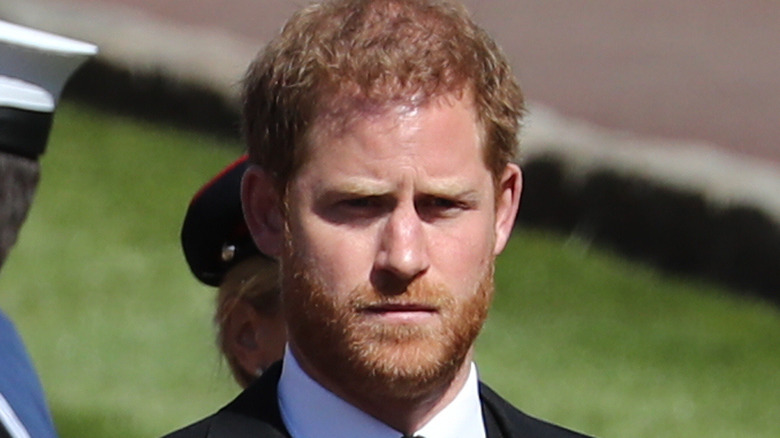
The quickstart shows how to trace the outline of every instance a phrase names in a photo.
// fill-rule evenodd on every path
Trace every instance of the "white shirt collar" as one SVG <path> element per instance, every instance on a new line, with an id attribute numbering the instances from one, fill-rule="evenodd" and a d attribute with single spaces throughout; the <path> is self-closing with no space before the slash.
<path id="1" fill-rule="evenodd" d="M 344 437 L 379 438 L 399 438 L 402 434 L 346 402 L 317 383 L 302 370 L 288 348 L 284 357 L 282 373 L 278 387 L 279 405 L 283 421 L 293 438 L 321 438 Z M 486 438 L 478 390 L 478 379 L 476 367 L 472 362 L 467 381 L 454 400 L 419 430 L 414 433 L 426 438 L 453 438 L 457 437 Z"/>

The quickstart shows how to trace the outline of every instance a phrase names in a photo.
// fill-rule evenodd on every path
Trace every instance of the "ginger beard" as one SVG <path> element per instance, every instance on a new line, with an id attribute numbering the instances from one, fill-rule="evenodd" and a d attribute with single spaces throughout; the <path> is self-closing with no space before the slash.
<path id="1" fill-rule="evenodd" d="M 299 358 L 312 366 L 328 380 L 348 394 L 379 399 L 410 400 L 422 397 L 451 383 L 468 354 L 485 321 L 494 290 L 493 275 L 495 266 L 491 257 L 472 293 L 457 298 L 443 286 L 424 279 L 415 279 L 402 293 L 384 294 L 368 283 L 355 288 L 346 296 L 338 296 L 326 289 L 315 268 L 307 265 L 301 256 L 295 254 L 288 239 L 282 264 L 283 305 L 290 338 L 304 358 Z M 371 306 L 403 303 L 423 304 L 437 309 L 437 321 L 423 325 L 384 323 L 370 316 L 366 309 Z"/>

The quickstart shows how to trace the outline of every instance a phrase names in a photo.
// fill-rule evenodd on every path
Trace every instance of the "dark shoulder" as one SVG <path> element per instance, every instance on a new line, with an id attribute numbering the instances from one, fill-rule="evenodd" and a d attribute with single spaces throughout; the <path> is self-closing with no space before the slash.
<path id="1" fill-rule="evenodd" d="M 190 425 L 165 435 L 163 438 L 207 438 L 214 415 L 212 415 Z"/>
<path id="2" fill-rule="evenodd" d="M 536 438 L 566 438 L 587 437 L 587 436 L 527 415 L 513 406 L 484 384 L 480 383 L 480 391 L 486 423 L 493 421 L 501 431 L 501 436 L 511 437 L 532 436 Z"/>
<path id="3" fill-rule="evenodd" d="M 223 438 L 264 437 L 273 438 L 289 436 L 281 418 L 277 401 L 277 386 L 281 371 L 281 362 L 273 365 L 258 379 L 227 405 L 214 414 L 199 421 L 169 434 L 162 438 Z"/>

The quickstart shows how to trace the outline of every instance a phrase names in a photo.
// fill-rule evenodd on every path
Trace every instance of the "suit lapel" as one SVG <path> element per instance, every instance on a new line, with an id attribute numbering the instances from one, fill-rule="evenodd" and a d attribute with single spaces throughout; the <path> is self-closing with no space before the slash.
<path id="1" fill-rule="evenodd" d="M 481 381 L 479 391 L 482 404 L 488 438 L 520 438 L 524 437 L 543 438 L 587 438 L 586 436 L 529 416 L 515 408 L 485 385 Z"/>
<path id="2" fill-rule="evenodd" d="M 500 428 L 496 418 L 492 409 L 486 404 L 485 400 L 481 397 L 482 412 L 486 433 L 486 438 L 505 438 Z"/>
<path id="3" fill-rule="evenodd" d="M 286 433 L 259 419 L 227 411 L 222 411 L 216 415 L 207 436 L 209 438 L 285 438 L 290 437 Z"/>
<path id="4" fill-rule="evenodd" d="M 256 381 L 229 404 L 223 408 L 216 414 L 209 431 L 208 438 L 258 438 L 289 438 L 290 436 L 282 420 L 277 400 L 277 387 L 281 372 L 281 362 L 278 362 L 271 367 Z"/>

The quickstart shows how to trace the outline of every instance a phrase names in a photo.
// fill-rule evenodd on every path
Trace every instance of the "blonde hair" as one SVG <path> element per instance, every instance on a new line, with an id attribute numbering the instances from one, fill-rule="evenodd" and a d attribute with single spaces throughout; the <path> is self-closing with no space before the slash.
<path id="1" fill-rule="evenodd" d="M 221 352 L 226 360 L 237 383 L 243 387 L 247 386 L 256 376 L 244 370 L 233 352 L 229 347 L 228 333 L 226 327 L 233 311 L 240 300 L 245 300 L 251 304 L 259 314 L 270 316 L 274 316 L 280 311 L 280 292 L 278 276 L 278 263 L 267 257 L 259 255 L 243 261 L 230 269 L 225 276 L 218 290 L 214 320 L 217 330 L 216 342 Z"/>

